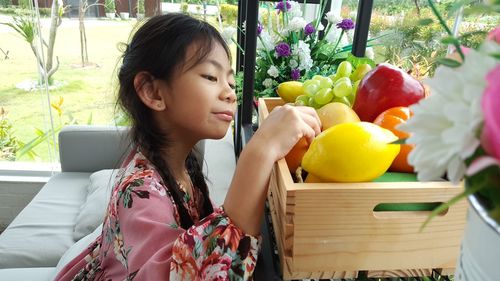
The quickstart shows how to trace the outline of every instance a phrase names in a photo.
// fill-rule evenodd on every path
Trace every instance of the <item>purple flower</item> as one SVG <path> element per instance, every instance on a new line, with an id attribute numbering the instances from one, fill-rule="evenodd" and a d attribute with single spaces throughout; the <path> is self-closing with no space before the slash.
<path id="1" fill-rule="evenodd" d="M 257 35 L 260 35 L 263 29 L 263 28 L 262 24 L 258 23 L 257 26 Z"/>
<path id="2" fill-rule="evenodd" d="M 298 80 L 300 77 L 300 70 L 298 69 L 295 69 L 291 70 L 291 79 L 294 80 Z"/>
<path id="3" fill-rule="evenodd" d="M 343 30 L 344 31 L 345 31 L 356 28 L 354 22 L 350 19 L 343 19 L 342 21 L 336 24 L 337 28 L 339 28 Z"/>
<path id="4" fill-rule="evenodd" d="M 291 50 L 290 46 L 286 43 L 284 42 L 280 42 L 275 48 L 275 52 L 276 50 L 277 57 L 287 57 L 291 55 Z"/>
<path id="5" fill-rule="evenodd" d="M 304 34 L 307 36 L 315 32 L 316 31 L 312 23 L 308 23 L 304 28 Z"/>
<path id="6" fill-rule="evenodd" d="M 291 4 L 287 1 L 281 1 L 276 5 L 276 9 L 282 12 L 285 12 L 291 9 Z M 286 5 L 286 11 L 285 8 L 285 3 Z"/>

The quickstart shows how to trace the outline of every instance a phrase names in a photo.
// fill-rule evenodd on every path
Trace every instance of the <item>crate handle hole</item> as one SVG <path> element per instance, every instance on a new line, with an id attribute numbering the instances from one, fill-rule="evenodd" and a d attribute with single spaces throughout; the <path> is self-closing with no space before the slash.
<path id="1" fill-rule="evenodd" d="M 404 203 L 380 203 L 375 206 L 373 210 L 373 213 L 376 218 L 388 218 L 411 217 L 426 217 L 436 208 L 443 203 L 441 202 L 406 202 Z M 443 216 L 447 214 L 448 208 L 442 212 L 437 216 Z"/>

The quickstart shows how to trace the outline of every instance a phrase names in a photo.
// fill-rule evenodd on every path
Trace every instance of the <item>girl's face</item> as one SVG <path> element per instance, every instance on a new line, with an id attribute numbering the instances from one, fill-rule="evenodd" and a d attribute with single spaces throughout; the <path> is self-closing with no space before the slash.
<path id="1" fill-rule="evenodd" d="M 162 93 L 165 102 L 166 108 L 163 112 L 168 128 L 169 134 L 181 138 L 190 138 L 195 140 L 204 139 L 218 139 L 224 137 L 233 119 L 236 108 L 236 97 L 234 89 L 235 82 L 234 75 L 229 59 L 224 49 L 220 44 L 216 43 L 212 50 L 202 62 L 187 70 L 185 69 L 178 71 Z M 197 47 L 194 43 L 187 51 L 186 57 L 191 58 L 197 51 Z"/>

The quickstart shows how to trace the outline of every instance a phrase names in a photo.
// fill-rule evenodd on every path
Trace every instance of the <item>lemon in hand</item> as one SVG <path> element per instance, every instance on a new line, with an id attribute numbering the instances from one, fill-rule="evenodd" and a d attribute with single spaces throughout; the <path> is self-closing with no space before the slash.
<path id="1" fill-rule="evenodd" d="M 297 81 L 286 81 L 288 82 L 283 82 L 278 85 L 277 90 L 278 95 L 287 103 L 294 103 L 297 97 L 301 95 L 304 95 L 303 85 L 302 84 L 304 83 Z"/>
<path id="2" fill-rule="evenodd" d="M 304 156 L 302 162 L 302 167 L 308 172 L 314 175 L 323 181 L 332 182 L 361 182 L 370 181 L 380 176 L 385 173 L 400 150 L 400 145 L 389 143 L 399 139 L 392 132 L 372 123 L 364 122 L 349 122 L 334 126 L 324 131 L 314 139 Z"/>

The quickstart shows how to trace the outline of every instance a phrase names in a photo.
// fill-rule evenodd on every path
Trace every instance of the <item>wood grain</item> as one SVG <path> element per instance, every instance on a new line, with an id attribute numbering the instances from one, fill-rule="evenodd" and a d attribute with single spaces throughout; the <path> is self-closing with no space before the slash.
<path id="1" fill-rule="evenodd" d="M 340 183 L 294 183 L 285 160 L 280 160 L 274 166 L 270 182 L 268 198 L 283 274 L 285 280 L 305 278 L 355 278 L 359 271 L 368 271 L 369 277 L 389 277 L 430 276 L 433 268 L 442 269 L 452 272 L 457 258 L 465 224 L 467 204 L 463 201 L 451 207 L 443 214 L 435 218 L 422 230 L 420 228 L 430 212 L 374 212 L 374 207 L 380 203 L 424 203 L 445 202 L 462 191 L 463 187 L 446 181 L 428 182 L 386 182 Z M 259 120 L 263 121 L 274 107 L 284 103 L 281 99 L 259 99 Z"/>

